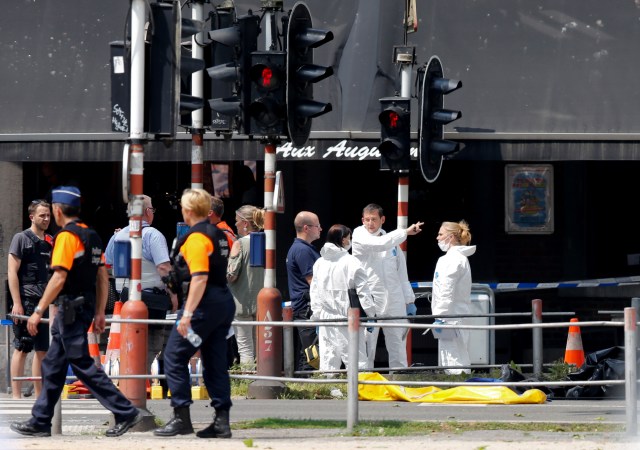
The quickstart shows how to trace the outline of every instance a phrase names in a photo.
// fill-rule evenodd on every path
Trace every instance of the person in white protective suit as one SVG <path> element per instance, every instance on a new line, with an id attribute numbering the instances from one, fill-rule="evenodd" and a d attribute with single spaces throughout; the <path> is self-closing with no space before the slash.
<path id="1" fill-rule="evenodd" d="M 433 315 L 460 315 L 471 314 L 471 303 L 470 298 L 472 282 L 471 272 L 468 257 L 474 254 L 477 246 L 469 246 L 471 235 L 468 223 L 463 220 L 459 222 L 443 222 L 437 236 L 438 245 L 445 254 L 438 259 L 434 272 L 431 303 Z M 439 366 L 470 366 L 469 343 L 469 330 L 458 329 L 434 330 L 434 336 L 438 338 L 439 360 Z M 440 319 L 445 324 L 464 324 L 465 318 Z M 471 369 L 444 369 L 447 374 L 471 373 Z"/>
<path id="2" fill-rule="evenodd" d="M 376 312 L 368 285 L 369 279 L 359 260 L 348 252 L 351 246 L 351 230 L 344 225 L 336 224 L 329 229 L 326 242 L 320 251 L 321 257 L 313 265 L 313 277 L 310 288 L 312 320 L 333 319 L 347 319 L 350 305 L 349 289 L 355 289 L 360 305 L 368 317 L 374 317 Z M 319 341 L 320 371 L 339 370 L 342 362 L 348 369 L 349 331 L 347 326 L 320 326 L 318 334 Z M 366 369 L 367 359 L 365 338 L 366 330 L 362 327 L 359 339 L 358 369 Z"/>
<path id="3" fill-rule="evenodd" d="M 385 221 L 383 210 L 379 205 L 369 204 L 362 210 L 362 225 L 354 229 L 352 242 L 353 246 L 352 252 L 362 263 L 370 280 L 370 288 L 374 301 L 377 316 L 407 316 L 416 314 L 415 296 L 408 279 L 405 255 L 399 246 L 408 236 L 420 233 L 423 222 L 418 222 L 405 229 L 399 228 L 388 233 L 381 228 Z M 388 357 L 389 368 L 407 367 L 406 337 L 408 333 L 408 328 L 387 327 L 383 329 Z M 380 327 L 373 327 L 372 332 L 367 335 L 368 368 L 374 368 L 375 355 Z M 384 323 L 407 323 L 407 319 L 385 320 Z"/>

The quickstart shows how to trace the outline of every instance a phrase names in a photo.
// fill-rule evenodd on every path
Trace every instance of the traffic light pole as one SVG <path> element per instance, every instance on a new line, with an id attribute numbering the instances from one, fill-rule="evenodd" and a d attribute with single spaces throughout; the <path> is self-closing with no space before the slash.
<path id="1" fill-rule="evenodd" d="M 142 238 L 144 145 L 147 139 L 144 130 L 145 55 L 145 42 L 144 38 L 146 17 L 146 0 L 132 0 L 131 5 L 131 94 L 130 163 L 130 193 L 131 207 L 129 213 L 131 252 L 131 271 L 128 301 L 124 303 L 121 313 L 121 319 L 148 319 L 148 311 L 146 306 L 141 300 Z M 121 323 L 121 342 L 125 344 L 121 348 L 120 375 L 142 375 L 148 373 L 147 354 L 147 324 L 131 323 Z M 146 410 L 146 380 L 142 378 L 121 379 L 119 386 L 122 393 L 137 407 L 146 411 L 143 423 L 137 430 L 143 431 L 155 426 L 153 415 Z"/>
<path id="2" fill-rule="evenodd" d="M 204 109 L 201 108 L 191 112 L 192 124 L 191 132 L 192 136 L 191 159 L 191 188 L 203 188 L 203 147 L 204 125 Z M 191 95 L 194 97 L 204 98 L 204 70 L 200 70 L 193 73 L 191 77 Z M 204 60 L 204 50 L 201 44 L 205 42 L 204 38 L 205 32 L 203 31 L 192 36 L 192 43 L 191 47 L 193 59 Z M 199 21 L 204 21 L 204 0 L 196 0 L 192 6 L 192 19 Z"/>
<path id="3" fill-rule="evenodd" d="M 408 205 L 409 183 L 409 170 L 405 171 L 400 171 L 398 181 L 398 194 L 397 227 L 406 229 L 408 225 Z M 410 98 L 410 84 L 412 67 L 414 62 L 413 53 L 400 53 L 396 55 L 397 57 L 397 63 L 401 64 L 401 97 L 406 98 Z M 406 257 L 407 251 L 407 239 L 400 246 Z"/>
<path id="4" fill-rule="evenodd" d="M 276 170 L 276 148 L 278 139 L 272 137 L 267 139 L 265 146 L 264 181 L 264 205 L 265 213 L 264 228 L 266 240 L 266 248 L 264 286 L 260 291 L 257 297 L 257 321 L 282 321 L 282 295 L 276 287 L 275 267 L 276 247 L 276 230 L 275 211 L 273 204 Z M 257 356 L 257 376 L 277 376 L 281 373 L 282 363 L 282 327 L 264 326 L 257 326 L 258 349 Z M 284 384 L 278 381 L 264 380 L 256 380 L 249 385 L 248 392 L 251 397 L 262 399 L 275 399 L 284 392 L 285 388 Z M 272 32 L 276 30 L 275 23 L 275 13 L 278 8 L 266 7 L 265 17 L 266 25 L 266 36 L 265 49 L 271 49 L 274 45 L 275 37 Z"/>
<path id="5" fill-rule="evenodd" d="M 398 178 L 398 199 L 397 222 L 397 227 L 405 229 L 408 227 L 409 189 L 409 171 L 401 171 Z M 410 53 L 400 53 L 397 62 L 401 64 L 401 97 L 410 98 L 410 84 L 412 68 L 414 61 L 415 50 Z M 409 328 L 406 340 L 407 360 L 408 367 L 412 365 L 412 333 Z M 406 258 L 407 254 L 407 250 L 408 238 L 399 245 Z"/>

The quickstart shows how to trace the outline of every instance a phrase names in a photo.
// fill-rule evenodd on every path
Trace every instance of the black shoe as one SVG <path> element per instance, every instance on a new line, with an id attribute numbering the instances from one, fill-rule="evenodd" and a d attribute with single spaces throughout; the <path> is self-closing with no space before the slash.
<path id="1" fill-rule="evenodd" d="M 174 416 L 164 427 L 156 429 L 154 432 L 154 436 L 162 436 L 166 437 L 189 434 L 193 433 L 194 431 L 190 417 L 190 411 L 189 407 L 178 407 L 174 409 Z"/>
<path id="2" fill-rule="evenodd" d="M 15 422 L 10 425 L 10 429 L 22 435 L 34 437 L 47 437 L 51 436 L 51 432 L 50 428 L 39 428 L 33 425 L 28 421 L 23 422 Z"/>
<path id="3" fill-rule="evenodd" d="M 229 410 L 221 410 L 216 412 L 215 418 L 213 423 L 204 429 L 197 432 L 196 436 L 200 438 L 232 438 L 232 433 L 230 428 L 229 419 Z"/>
<path id="4" fill-rule="evenodd" d="M 124 421 L 119 422 L 112 428 L 108 429 L 105 433 L 107 437 L 117 437 L 122 435 L 128 431 L 131 428 L 141 422 L 143 418 L 143 414 L 138 411 L 136 415 L 132 418 Z"/>

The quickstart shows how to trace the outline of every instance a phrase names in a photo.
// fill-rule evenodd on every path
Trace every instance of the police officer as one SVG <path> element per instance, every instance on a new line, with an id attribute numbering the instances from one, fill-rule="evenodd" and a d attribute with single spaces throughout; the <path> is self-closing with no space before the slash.
<path id="1" fill-rule="evenodd" d="M 187 297 L 182 310 L 178 310 L 178 323 L 172 330 L 165 349 L 165 371 L 168 386 L 171 392 L 171 405 L 174 409 L 174 416 L 165 426 L 154 431 L 156 436 L 170 436 L 193 433 L 189 407 L 193 403 L 189 379 L 188 363 L 198 348 L 185 338 L 191 328 L 202 340 L 200 351 L 202 359 L 204 383 L 208 391 L 215 414 L 213 423 L 195 434 L 201 438 L 230 438 L 229 411 L 232 405 L 230 393 L 230 383 L 227 366 L 227 335 L 235 314 L 235 304 L 227 285 L 226 274 L 229 245 L 224 232 L 209 222 L 207 217 L 211 206 L 211 196 L 204 189 L 186 189 L 181 198 L 182 215 L 190 229 L 177 243 L 173 252 L 179 251 L 178 255 L 172 254 L 178 287 L 189 282 Z"/>
<path id="2" fill-rule="evenodd" d="M 55 237 L 51 263 L 52 275 L 43 295 L 27 323 L 27 329 L 32 336 L 36 336 L 43 312 L 55 300 L 58 305 L 58 312 L 51 327 L 52 338 L 49 350 L 42 363 L 43 385 L 41 394 L 37 399 L 32 409 L 32 418 L 26 421 L 12 423 L 10 429 L 24 435 L 38 437 L 51 435 L 51 423 L 55 406 L 63 390 L 67 368 L 70 364 L 75 375 L 83 382 L 102 405 L 114 414 L 115 426 L 105 431 L 108 437 L 120 436 L 142 420 L 142 414 L 114 385 L 105 373 L 95 365 L 93 358 L 89 355 L 87 333 L 93 320 L 96 332 L 101 333 L 105 327 L 105 308 L 108 290 L 108 274 L 105 266 L 101 240 L 95 231 L 89 228 L 77 218 L 80 212 L 81 196 L 79 189 L 72 186 L 62 186 L 52 190 L 52 209 L 56 224 L 62 228 Z"/>

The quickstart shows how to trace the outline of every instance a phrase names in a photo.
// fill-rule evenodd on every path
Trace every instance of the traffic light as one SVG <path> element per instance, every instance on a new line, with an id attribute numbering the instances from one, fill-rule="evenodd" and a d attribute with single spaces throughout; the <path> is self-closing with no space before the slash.
<path id="1" fill-rule="evenodd" d="M 145 70 L 146 76 L 145 110 L 147 114 L 147 121 L 146 132 L 158 136 L 175 136 L 178 119 L 178 114 L 186 114 L 203 107 L 204 103 L 203 99 L 180 93 L 180 78 L 204 68 L 204 61 L 182 56 L 182 49 L 181 40 L 199 32 L 202 28 L 202 22 L 189 19 L 182 19 L 178 3 L 170 2 L 150 3 L 151 11 L 149 50 L 149 62 Z"/>
<path id="2" fill-rule="evenodd" d="M 287 52 L 286 76 L 287 94 L 287 119 L 289 135 L 293 144 L 297 146 L 304 146 L 310 134 L 312 119 L 332 110 L 331 104 L 319 102 L 313 99 L 313 84 L 333 75 L 333 68 L 313 65 L 313 49 L 318 47 L 333 39 L 333 32 L 325 30 L 313 29 L 310 12 L 304 3 L 299 2 L 295 4 L 289 18 L 286 46 Z"/>
<path id="3" fill-rule="evenodd" d="M 251 67 L 249 71 L 249 76 L 251 80 L 251 87 L 249 113 L 251 120 L 250 126 L 252 133 L 264 136 L 276 136 L 287 135 L 286 118 L 286 53 L 277 51 L 261 51 L 251 53 Z"/>
<path id="4" fill-rule="evenodd" d="M 214 99 L 230 97 L 234 91 L 235 72 L 234 55 L 235 49 L 231 46 L 225 45 L 216 41 L 212 41 L 205 49 L 205 66 L 211 68 L 217 65 L 222 66 L 231 64 L 234 69 L 229 81 L 213 80 L 210 76 L 204 86 L 204 94 L 206 99 Z M 230 132 L 232 129 L 232 116 L 226 115 L 211 109 L 208 101 L 207 106 L 204 111 L 204 123 L 208 128 L 217 132 Z M 210 14 L 211 31 L 231 27 L 235 19 L 235 9 L 230 7 L 217 6 Z"/>
<path id="5" fill-rule="evenodd" d="M 448 94 L 462 87 L 462 81 L 443 78 L 442 64 L 438 56 L 432 56 L 427 65 L 424 74 L 422 89 L 419 147 L 419 153 L 420 165 L 423 176 L 427 182 L 434 182 L 440 173 L 444 156 L 452 154 L 460 150 L 460 143 L 443 139 L 443 125 L 447 124 L 462 117 L 462 112 L 443 108 L 443 97 Z"/>
<path id="6" fill-rule="evenodd" d="M 395 172 L 405 172 L 409 170 L 410 166 L 410 99 L 405 97 L 389 97 L 380 99 L 382 112 L 378 115 L 381 126 L 381 142 L 378 148 L 381 154 L 381 170 L 391 170 Z"/>
<path id="7" fill-rule="evenodd" d="M 214 45 L 224 45 L 231 49 L 231 53 L 220 50 L 220 60 L 214 59 L 215 66 L 207 68 L 207 72 L 212 81 L 213 86 L 219 83 L 224 83 L 221 91 L 214 89 L 211 93 L 223 96 L 209 99 L 209 104 L 212 111 L 232 118 L 233 128 L 244 134 L 251 134 L 249 117 L 248 113 L 251 88 L 248 68 L 251 63 L 251 53 L 257 49 L 257 39 L 260 32 L 260 17 L 250 14 L 237 18 L 230 27 L 216 29 L 209 32 L 209 36 Z M 231 90 L 226 97 L 224 91 L 228 88 L 230 82 Z"/>

